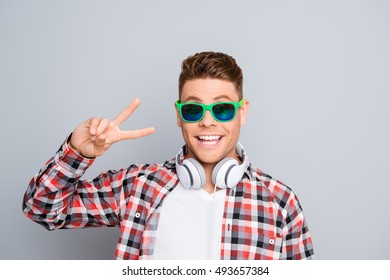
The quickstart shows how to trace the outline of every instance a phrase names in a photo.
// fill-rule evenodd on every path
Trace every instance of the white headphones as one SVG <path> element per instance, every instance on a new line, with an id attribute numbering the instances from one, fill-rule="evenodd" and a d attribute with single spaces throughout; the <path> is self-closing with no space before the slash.
<path id="1" fill-rule="evenodd" d="M 221 159 L 214 168 L 212 174 L 212 183 L 220 188 L 235 188 L 241 179 L 245 171 L 249 165 L 245 151 L 241 144 L 237 142 L 236 149 L 237 153 L 242 159 L 241 165 L 236 159 L 230 158 Z M 183 159 L 185 154 L 188 152 L 185 144 L 175 158 L 177 175 L 180 181 L 183 186 L 188 189 L 192 188 L 199 189 L 203 187 L 206 181 L 203 166 L 194 158 Z"/>

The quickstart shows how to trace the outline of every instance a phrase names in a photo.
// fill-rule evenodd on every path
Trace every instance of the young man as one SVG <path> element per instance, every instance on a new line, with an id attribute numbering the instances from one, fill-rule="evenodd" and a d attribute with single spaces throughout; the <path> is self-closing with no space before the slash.
<path id="1" fill-rule="evenodd" d="M 141 102 L 137 98 L 113 120 L 92 118 L 77 127 L 57 152 L 31 181 L 24 197 L 23 210 L 25 215 L 48 229 L 117 226 L 122 229 L 115 253 L 118 259 L 305 259 L 313 256 L 312 241 L 298 199 L 288 187 L 250 164 L 243 148 L 238 142 L 241 127 L 245 123 L 250 102 L 243 99 L 242 86 L 243 80 L 242 71 L 231 56 L 221 53 L 205 52 L 196 54 L 183 61 L 179 82 L 179 99 L 176 103 L 177 125 L 181 128 L 185 144 L 177 155 L 163 164 L 152 164 L 132 165 L 122 170 L 105 172 L 93 180 L 80 180 L 81 176 L 93 162 L 95 157 L 100 156 L 115 142 L 146 136 L 154 132 L 153 127 L 134 131 L 121 131 L 118 126 L 126 120 Z"/>

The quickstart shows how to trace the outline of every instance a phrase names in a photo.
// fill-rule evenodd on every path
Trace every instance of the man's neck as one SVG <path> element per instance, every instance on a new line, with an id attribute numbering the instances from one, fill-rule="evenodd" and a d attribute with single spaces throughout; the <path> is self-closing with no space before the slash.
<path id="1" fill-rule="evenodd" d="M 204 164 L 203 162 L 202 166 L 203 166 L 206 178 L 206 182 L 204 186 L 202 188 L 210 194 L 214 192 L 215 191 L 219 190 L 219 187 L 215 188 L 215 186 L 212 182 L 212 174 L 213 170 L 216 165 L 217 164 Z"/>

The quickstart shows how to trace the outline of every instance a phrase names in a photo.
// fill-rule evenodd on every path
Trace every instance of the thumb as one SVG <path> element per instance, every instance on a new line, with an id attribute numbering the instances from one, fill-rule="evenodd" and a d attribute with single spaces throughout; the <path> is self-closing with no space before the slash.
<path id="1" fill-rule="evenodd" d="M 104 146 L 106 141 L 107 136 L 104 134 L 102 134 L 98 136 L 95 140 L 95 145 L 100 146 Z"/>

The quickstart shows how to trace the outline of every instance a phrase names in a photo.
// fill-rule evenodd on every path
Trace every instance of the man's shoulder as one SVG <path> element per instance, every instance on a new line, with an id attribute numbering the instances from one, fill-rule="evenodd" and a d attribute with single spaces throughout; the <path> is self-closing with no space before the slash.
<path id="1" fill-rule="evenodd" d="M 139 180 L 152 183 L 163 184 L 168 180 L 172 178 L 175 173 L 175 163 L 171 159 L 161 163 L 145 163 L 133 164 L 127 167 L 125 173 Z"/>
<path id="2" fill-rule="evenodd" d="M 290 199 L 296 196 L 295 195 L 292 189 L 288 186 L 286 184 L 260 169 L 261 168 L 254 168 L 253 171 L 255 173 L 255 177 L 258 185 L 266 189 L 265 190 L 273 197 L 274 197 L 277 202 L 284 208 L 286 204 L 287 204 L 289 199 Z"/>
<path id="3" fill-rule="evenodd" d="M 137 177 L 148 176 L 161 172 L 166 172 L 173 171 L 175 168 L 174 162 L 171 161 L 173 160 L 168 160 L 162 163 L 135 163 L 128 166 L 128 167 L 124 169 L 129 173 L 137 172 Z"/>

